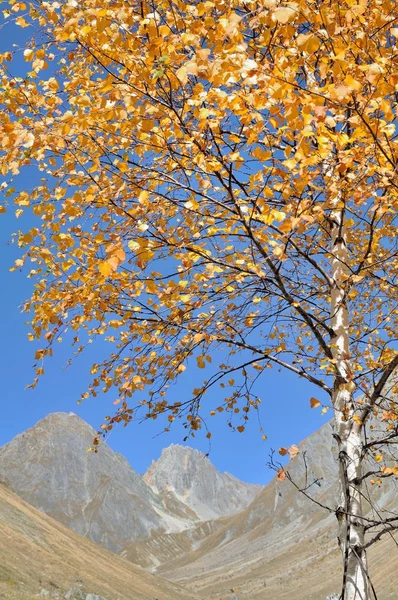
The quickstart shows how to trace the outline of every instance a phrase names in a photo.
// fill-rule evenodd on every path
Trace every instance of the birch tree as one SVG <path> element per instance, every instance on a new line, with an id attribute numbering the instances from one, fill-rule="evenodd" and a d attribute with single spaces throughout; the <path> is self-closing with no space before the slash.
<path id="1" fill-rule="evenodd" d="M 11 2 L 3 12 L 7 23 L 30 28 L 34 35 L 26 47 L 5 52 L 1 57 L 0 168 L 5 199 L 1 211 L 16 204 L 16 218 L 28 211 L 33 226 L 14 235 L 22 253 L 13 268 L 25 270 L 34 281 L 33 294 L 24 307 L 31 319 L 31 339 L 43 341 L 36 355 L 36 383 L 57 339 L 70 336 L 78 353 L 97 337 L 109 343 L 109 358 L 92 366 L 92 382 L 81 398 L 110 390 L 117 405 L 102 427 L 106 433 L 118 422 L 128 423 L 137 410 L 146 418 L 182 419 L 190 436 L 205 426 L 211 436 L 211 416 L 223 411 L 231 426 L 241 431 L 266 395 L 267 368 L 287 369 L 315 386 L 311 406 L 332 407 L 339 454 L 341 494 L 336 511 L 344 569 L 343 599 L 367 600 L 372 596 L 365 549 L 384 532 L 395 526 L 396 520 L 366 521 L 361 502 L 364 478 L 393 476 L 398 470 L 383 451 L 386 441 L 396 443 L 397 428 L 394 376 L 397 365 L 397 156 L 396 111 L 398 87 L 397 48 L 398 29 L 395 2 L 387 0 L 297 0 L 291 3 L 274 0 L 160 0 L 154 4 L 146 0 Z M 193 365 L 203 369 L 203 381 L 189 396 L 175 401 L 172 384 Z M 205 395 L 214 386 L 222 391 L 222 401 L 209 408 Z M 26 68 L 22 77 L 15 76 L 14 60 L 23 54 Z M 381 426 L 365 433 L 370 417 Z M 39 173 L 33 184 L 22 173 Z M 364 457 L 375 466 L 364 473 Z"/>

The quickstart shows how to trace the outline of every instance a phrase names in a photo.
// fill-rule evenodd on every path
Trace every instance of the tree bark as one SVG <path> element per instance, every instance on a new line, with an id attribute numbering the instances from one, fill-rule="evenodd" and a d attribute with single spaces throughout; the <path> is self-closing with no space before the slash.
<path id="1" fill-rule="evenodd" d="M 337 511 L 339 523 L 339 542 L 342 553 L 344 566 L 343 589 L 343 600 L 370 600 L 370 593 L 367 569 L 366 552 L 364 546 L 364 526 L 362 518 L 363 513 L 362 502 L 362 443 L 360 427 L 349 421 L 340 423 L 341 436 L 339 443 L 340 483 L 340 506 Z"/>
<path id="2" fill-rule="evenodd" d="M 344 570 L 342 600 L 370 600 L 370 587 L 367 573 L 366 554 L 364 546 L 364 530 L 362 500 L 362 459 L 363 455 L 362 424 L 359 419 L 355 420 L 355 407 L 353 399 L 354 384 L 350 362 L 349 331 L 349 316 L 347 306 L 346 285 L 350 275 L 348 264 L 349 258 L 346 241 L 346 230 L 344 220 L 344 202 L 338 193 L 334 209 L 331 214 L 332 276 L 331 305 L 331 324 L 334 334 L 332 340 L 333 361 L 335 370 L 333 399 L 335 430 L 335 437 L 338 443 L 340 474 L 340 505 L 336 512 L 339 523 L 339 533 L 338 538 L 343 558 Z"/>

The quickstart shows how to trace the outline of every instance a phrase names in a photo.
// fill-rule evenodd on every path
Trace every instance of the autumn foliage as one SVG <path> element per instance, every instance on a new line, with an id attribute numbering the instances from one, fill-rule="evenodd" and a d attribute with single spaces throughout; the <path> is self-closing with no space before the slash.
<path id="1" fill-rule="evenodd" d="M 15 267 L 27 266 L 36 281 L 35 290 L 25 309 L 32 312 L 32 336 L 46 342 L 37 355 L 39 365 L 66 328 L 76 331 L 76 345 L 96 336 L 106 336 L 112 347 L 108 361 L 93 366 L 90 390 L 115 388 L 122 403 L 137 393 L 151 415 L 166 411 L 172 416 L 187 408 L 191 428 L 200 427 L 198 412 L 201 396 L 216 380 L 230 388 L 223 407 L 235 411 L 240 397 L 247 412 L 259 401 L 251 393 L 252 382 L 267 366 L 282 365 L 328 390 L 328 378 L 334 372 L 330 310 L 331 217 L 337 198 L 347 226 L 349 259 L 343 285 L 350 316 L 350 385 L 366 393 L 376 374 L 393 360 L 397 322 L 395 213 L 397 200 L 395 114 L 398 73 L 394 62 L 397 35 L 391 2 L 257 2 L 158 2 L 71 2 L 11 3 L 5 16 L 22 27 L 33 25 L 34 37 L 23 53 L 28 68 L 24 80 L 12 76 L 12 52 L 2 55 L 1 169 L 18 216 L 28 209 L 37 217 L 37 225 L 17 237 L 24 254 Z M 205 382 L 181 407 L 167 398 L 167 387 L 194 360 L 207 373 Z M 17 191 L 10 183 L 25 165 L 34 165 L 43 175 L 39 184 Z M 223 348 L 226 364 L 210 366 L 213 348 Z"/>
<path id="2" fill-rule="evenodd" d="M 32 24 L 35 35 L 23 53 L 27 66 L 26 77 L 19 79 L 12 74 L 12 51 L 2 55 L 1 171 L 9 187 L 6 195 L 17 205 L 16 216 L 29 209 L 37 218 L 37 225 L 17 237 L 24 254 L 14 267 L 33 264 L 30 273 L 36 280 L 35 290 L 25 309 L 32 312 L 32 336 L 46 341 L 36 357 L 40 363 L 66 328 L 76 331 L 75 342 L 105 335 L 112 346 L 109 360 L 92 368 L 94 378 L 88 393 L 116 387 L 123 405 L 137 391 L 152 416 L 168 410 L 172 416 L 187 408 L 191 428 L 200 427 L 198 412 L 201 396 L 216 381 L 230 388 L 223 407 L 235 411 L 240 397 L 247 412 L 259 401 L 251 394 L 252 381 L 273 363 L 288 368 L 328 391 L 328 379 L 335 371 L 330 314 L 332 211 L 341 208 L 348 231 L 348 261 L 344 281 L 344 301 L 350 311 L 350 372 L 348 384 L 366 394 L 377 374 L 396 356 L 393 343 L 396 333 L 396 158 L 395 113 L 398 76 L 394 60 L 397 35 L 391 2 L 290 2 L 159 2 L 71 2 L 13 3 L 3 14 L 23 28 Z M 181 407 L 168 399 L 167 386 L 194 360 L 207 373 L 205 382 Z M 43 175 L 37 186 L 16 190 L 11 182 L 25 165 L 34 165 Z M 223 348 L 226 364 L 210 366 L 213 348 Z"/>
<path id="3" fill-rule="evenodd" d="M 182 416 L 190 433 L 202 426 L 200 403 L 209 387 L 221 385 L 225 398 L 213 409 L 239 415 L 239 431 L 259 402 L 257 380 L 268 367 L 285 368 L 319 386 L 322 399 L 311 398 L 311 407 L 334 405 L 337 430 L 343 447 L 352 431 L 359 435 L 370 413 L 378 414 L 392 431 L 397 417 L 395 402 L 384 391 L 397 365 L 397 252 L 396 215 L 398 202 L 396 111 L 398 92 L 396 2 L 386 0 L 278 2 L 274 0 L 138 1 L 71 1 L 13 3 L 3 12 L 7 23 L 31 28 L 33 37 L 25 49 L 3 53 L 1 60 L 0 170 L 7 203 L 16 205 L 16 217 L 29 210 L 36 218 L 33 227 L 16 235 L 22 253 L 14 268 L 25 268 L 36 284 L 25 309 L 31 314 L 31 337 L 44 342 L 36 357 L 38 377 L 43 372 L 43 359 L 52 352 L 54 340 L 71 330 L 78 350 L 98 336 L 109 341 L 109 358 L 92 366 L 92 382 L 84 397 L 113 389 L 120 407 L 104 429 L 121 420 L 128 421 L 137 405 L 151 418 L 165 412 L 169 421 Z M 205 371 L 203 383 L 178 403 L 168 391 L 169 385 L 193 363 Z M 23 185 L 21 174 L 27 165 L 41 175 L 33 185 Z M 27 67 L 22 77 L 14 76 L 13 59 L 22 51 Z M 213 356 L 223 356 L 222 364 L 215 364 Z"/>
<path id="4" fill-rule="evenodd" d="M 55 340 L 67 328 L 76 332 L 75 344 L 104 335 L 111 344 L 109 360 L 92 367 L 93 381 L 88 393 L 116 388 L 118 400 L 129 402 L 135 391 L 151 416 L 167 410 L 171 418 L 185 409 L 192 428 L 200 427 L 199 402 L 208 387 L 218 381 L 229 389 L 221 408 L 251 410 L 259 401 L 251 392 L 253 381 L 270 365 L 284 366 L 328 391 L 330 376 L 335 372 L 330 315 L 332 213 L 338 203 L 348 229 L 348 262 L 344 282 L 344 301 L 350 309 L 350 372 L 348 384 L 366 394 L 376 374 L 393 360 L 397 324 L 395 219 L 397 198 L 395 114 L 398 73 L 394 60 L 398 30 L 394 28 L 394 2 L 311 2 L 239 1 L 173 2 L 70 2 L 11 3 L 4 16 L 22 27 L 32 26 L 33 38 L 23 52 L 27 65 L 24 79 L 12 75 L 12 51 L 2 55 L 1 171 L 18 216 L 28 209 L 38 218 L 34 227 L 17 235 L 23 255 L 14 268 L 26 267 L 36 282 L 34 294 L 24 308 L 32 313 L 32 337 L 45 340 L 38 354 L 38 373 Z M 193 361 L 206 372 L 205 382 L 181 407 L 168 398 L 167 387 Z M 39 184 L 21 189 L 12 182 L 25 165 L 33 165 L 42 175 Z M 214 348 L 222 348 L 226 364 L 210 365 Z"/>

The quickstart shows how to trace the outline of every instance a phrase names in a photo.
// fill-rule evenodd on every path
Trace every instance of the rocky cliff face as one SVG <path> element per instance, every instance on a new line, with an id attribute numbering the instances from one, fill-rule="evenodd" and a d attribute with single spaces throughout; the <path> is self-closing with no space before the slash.
<path id="1" fill-rule="evenodd" d="M 95 433 L 91 427 L 76 415 L 63 413 L 53 413 L 0 449 L 0 478 L 6 481 L 22 497 L 34 506 L 57 519 L 77 532 L 115 552 L 119 552 L 131 541 L 147 537 L 154 531 L 172 532 L 181 531 L 191 526 L 198 518 L 175 498 L 171 501 L 154 492 L 132 468 L 123 456 L 114 452 L 104 443 L 98 456 L 87 452 Z"/>
<path id="2" fill-rule="evenodd" d="M 235 514 L 247 506 L 261 490 L 261 486 L 246 484 L 229 474 L 219 472 L 205 455 L 199 451 L 190 448 L 174 444 L 164 450 L 158 460 L 154 461 L 144 476 L 145 481 L 155 493 L 171 492 L 183 503 L 192 509 L 201 520 L 215 519 L 219 517 Z"/>
<path id="3" fill-rule="evenodd" d="M 115 552 L 119 553 L 136 541 L 162 534 L 176 534 L 195 527 L 202 520 L 237 512 L 252 500 L 259 486 L 247 485 L 227 474 L 222 474 L 199 452 L 179 446 L 171 446 L 151 468 L 145 478 L 136 473 L 124 457 L 103 444 L 99 454 L 87 452 L 96 432 L 75 414 L 53 413 L 0 449 L 0 480 L 6 481 L 14 491 L 34 506 L 55 518 L 75 531 Z M 151 472 L 156 483 L 149 485 Z"/>
<path id="4" fill-rule="evenodd" d="M 267 581 L 267 563 L 280 556 L 283 566 L 286 554 L 303 541 L 315 534 L 315 539 L 329 549 L 331 527 L 334 517 L 297 491 L 291 483 L 274 478 L 268 485 L 259 490 L 252 502 L 238 513 L 209 522 L 205 529 L 203 525 L 180 533 L 155 535 L 128 548 L 127 557 L 151 570 L 202 591 L 206 594 L 213 593 L 214 581 L 220 588 L 237 587 L 249 597 L 261 589 Z M 308 487 L 307 492 L 318 501 L 335 508 L 337 499 L 337 461 L 333 449 L 332 426 L 327 424 L 300 445 L 300 454 L 290 462 L 288 469 L 298 486 Z M 258 566 L 258 576 L 249 577 L 248 573 L 254 565 Z M 309 560 L 313 547 L 309 545 L 305 560 Z"/>

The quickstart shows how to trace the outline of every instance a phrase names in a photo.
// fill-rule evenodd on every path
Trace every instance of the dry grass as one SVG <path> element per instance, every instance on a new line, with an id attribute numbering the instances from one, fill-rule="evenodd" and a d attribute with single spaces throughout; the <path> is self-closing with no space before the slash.
<path id="1" fill-rule="evenodd" d="M 255 539 L 249 535 L 237 539 L 241 555 L 240 560 L 237 552 L 228 557 L 229 549 L 227 544 L 209 555 L 167 573 L 168 577 L 206 598 L 214 600 L 230 600 L 232 588 L 241 600 L 324 600 L 328 595 L 340 590 L 342 578 L 341 555 L 337 545 L 334 521 L 329 520 L 316 531 L 310 528 L 305 535 L 299 532 L 293 534 L 291 538 L 280 539 L 279 543 L 275 540 L 271 548 L 257 546 Z M 370 574 L 377 593 L 377 600 L 398 600 L 398 546 L 390 537 L 386 536 L 379 543 L 370 549 L 369 554 Z M 220 566 L 221 560 L 225 560 L 224 564 Z"/>
<path id="2" fill-rule="evenodd" d="M 276 493 L 274 480 L 262 493 L 247 510 L 224 520 L 225 530 L 219 529 L 211 535 L 195 550 L 163 565 L 159 570 L 164 576 L 205 597 L 214 600 L 229 600 L 235 594 L 242 600 L 323 600 L 328 596 L 340 590 L 342 578 L 341 554 L 337 544 L 337 531 L 334 514 L 327 518 L 312 505 L 308 505 L 308 520 L 295 519 L 283 522 L 281 511 L 272 511 Z M 376 589 L 378 600 L 398 600 L 398 545 L 386 535 L 380 543 L 371 548 L 369 555 L 370 574 Z M 294 491 L 290 490 L 285 495 L 286 507 L 294 506 Z M 394 495 L 388 508 L 395 511 L 398 503 Z M 250 517 L 254 512 L 257 516 L 256 521 L 251 523 Z M 304 512 L 304 508 L 295 512 L 299 518 Z M 226 536 L 227 543 L 222 543 Z"/>
<path id="3" fill-rule="evenodd" d="M 112 554 L 73 532 L 23 501 L 4 485 L 0 484 L 0 597 L 9 600 L 36 600 L 41 589 L 58 590 L 63 594 L 80 580 L 87 592 L 99 594 L 108 600 L 193 600 L 196 596 L 178 586 L 149 574 L 125 560 Z"/>

